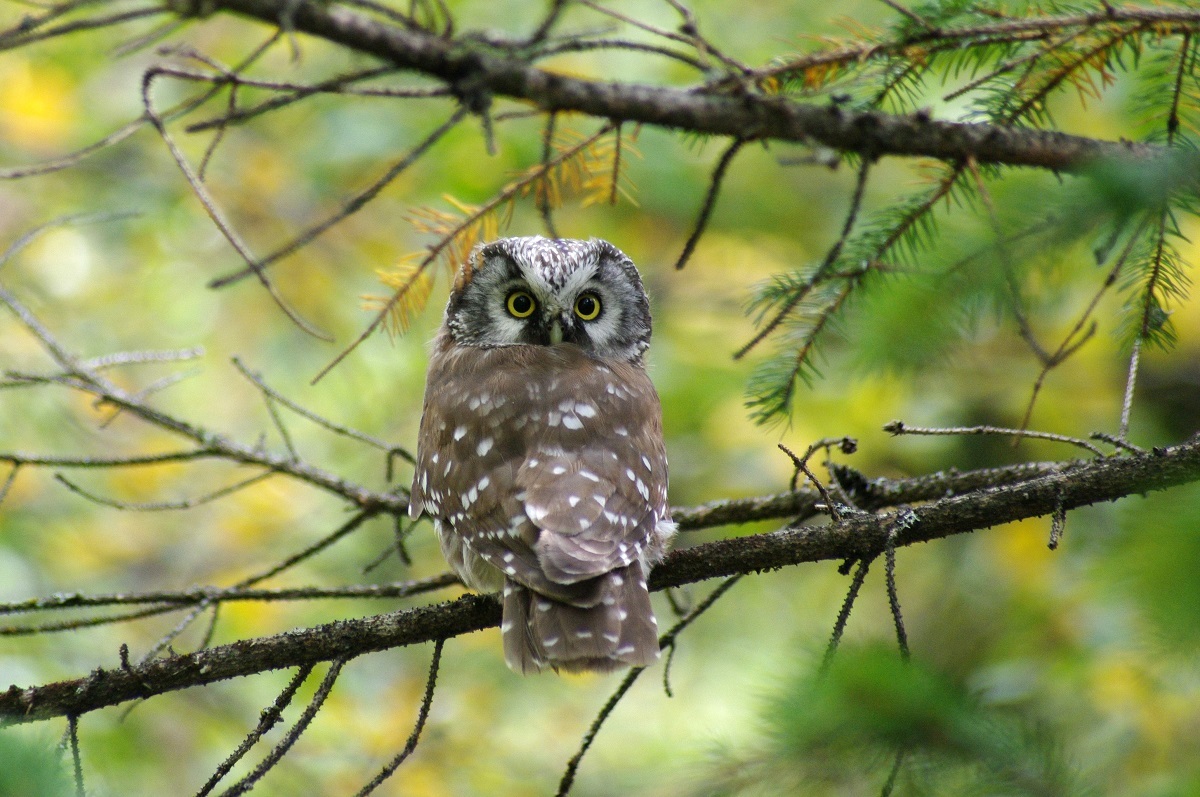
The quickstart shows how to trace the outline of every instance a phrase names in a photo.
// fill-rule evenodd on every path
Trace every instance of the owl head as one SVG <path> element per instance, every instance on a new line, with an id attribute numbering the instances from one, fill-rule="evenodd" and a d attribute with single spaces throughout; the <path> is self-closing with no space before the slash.
<path id="1" fill-rule="evenodd" d="M 639 363 L 651 337 L 651 319 L 648 300 L 635 266 L 627 256 L 605 240 L 550 239 L 534 236 L 502 239 L 476 248 L 457 275 L 446 310 L 446 328 L 457 345 L 484 347 L 523 345 L 551 346 L 563 343 L 575 344 L 594 357 L 632 363 Z"/>

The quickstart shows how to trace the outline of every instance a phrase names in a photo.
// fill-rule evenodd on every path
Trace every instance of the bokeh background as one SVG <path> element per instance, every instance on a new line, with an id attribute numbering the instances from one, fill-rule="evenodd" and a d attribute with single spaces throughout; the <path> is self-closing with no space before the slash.
<path id="1" fill-rule="evenodd" d="M 898 552 L 899 587 L 919 679 L 887 669 L 897 656 L 881 571 L 871 573 L 848 626 L 843 674 L 881 672 L 883 695 L 844 679 L 821 699 L 806 696 L 849 581 L 832 562 L 747 577 L 680 639 L 665 695 L 660 670 L 644 675 L 607 722 L 582 766 L 573 794 L 877 793 L 892 761 L 875 747 L 817 739 L 864 705 L 870 727 L 897 693 L 951 707 L 965 727 L 991 729 L 975 747 L 928 740 L 900 776 L 902 793 L 1059 793 L 1178 795 L 1200 792 L 1200 674 L 1196 662 L 1200 623 L 1200 491 L 1193 487 L 1071 512 L 1060 550 L 1047 551 L 1048 518 L 1010 525 Z M 447 290 L 441 273 L 428 307 L 399 338 L 376 334 L 314 387 L 312 377 L 371 320 L 362 296 L 387 294 L 376 273 L 430 242 L 407 221 L 414 208 L 485 200 L 541 155 L 537 119 L 503 124 L 490 156 L 476 121 L 463 124 L 373 202 L 272 271 L 286 300 L 338 341 L 330 346 L 298 331 L 251 280 L 214 292 L 205 283 L 239 266 L 151 127 L 56 173 L 0 182 L 0 251 L 40 224 L 70 214 L 120 214 L 50 228 L 0 267 L 0 281 L 82 358 L 129 350 L 204 348 L 200 359 L 112 370 L 131 389 L 186 370 L 189 378 L 155 395 L 155 406 L 238 440 L 283 450 L 259 393 L 230 363 L 235 355 L 285 396 L 330 419 L 402 445 L 415 445 L 426 354 Z M 656 327 L 649 365 L 663 402 L 672 474 L 671 502 L 678 506 L 786 490 L 793 468 L 776 443 L 800 451 L 821 437 L 857 437 L 859 452 L 839 459 L 873 477 L 1077 456 L 1065 445 L 985 438 L 891 438 L 880 428 L 895 417 L 917 426 L 1018 425 L 1040 367 L 1010 322 L 980 308 L 964 322 L 950 306 L 957 338 L 930 340 L 931 317 L 902 291 L 877 293 L 867 313 L 851 314 L 823 353 L 819 377 L 799 391 L 789 423 L 762 427 L 744 407 L 746 382 L 763 352 L 737 362 L 730 355 L 754 333 L 744 308 L 756 283 L 824 256 L 848 210 L 854 169 L 780 165 L 800 148 L 747 147 L 727 177 L 709 229 L 685 271 L 673 270 L 724 144 L 645 128 L 626 157 L 632 201 L 585 206 L 569 199 L 555 216 L 563 236 L 608 238 L 638 263 L 653 299 Z M 0 602 L 65 592 L 106 593 L 232 584 L 329 533 L 347 518 L 338 500 L 281 477 L 185 512 L 128 512 L 98 506 L 66 490 L 49 471 L 24 468 L 0 507 Z M 518 677 L 504 668 L 496 629 L 448 641 L 433 710 L 417 753 L 379 793 L 402 795 L 549 794 L 617 677 Z M 229 131 L 208 168 L 208 187 L 255 252 L 262 253 L 338 207 L 453 111 L 453 102 L 317 97 Z M 140 80 L 160 44 L 183 44 L 232 65 L 271 33 L 264 25 L 215 16 L 129 54 L 113 50 L 152 25 L 76 35 L 0 53 L 0 167 L 18 167 L 88 146 L 141 114 Z M 194 793 L 291 677 L 284 671 L 177 693 L 83 717 L 79 734 L 89 794 Z M 414 721 L 430 658 L 428 646 L 364 656 L 350 664 L 314 725 L 257 791 L 276 795 L 353 793 L 402 746 Z M 0 390 L 0 450 L 114 456 L 176 449 L 179 440 L 57 386 Z M 703 31 L 751 65 L 895 18 L 883 3 L 728 2 L 692 2 Z M 1117 334 L 1120 294 L 1102 304 L 1096 337 L 1048 379 L 1031 420 L 1035 428 L 1077 436 L 1117 429 L 1129 352 Z M 172 617 L 67 632 L 0 636 L 0 687 L 50 682 L 117 665 L 120 644 L 145 652 L 179 620 Z M 1200 428 L 1200 313 L 1192 301 L 1171 309 L 1181 340 L 1175 351 L 1144 356 L 1130 438 L 1144 446 L 1180 441 Z M 429 527 L 409 537 L 410 567 L 393 558 L 362 572 L 392 541 L 391 524 L 381 518 L 270 585 L 334 585 L 428 577 L 445 569 Z M 92 492 L 133 503 L 199 496 L 249 475 L 222 462 L 67 473 Z M 1060 340 L 1103 278 L 1084 243 L 1049 255 L 1029 270 L 1037 331 Z M 401 601 L 231 603 L 221 608 L 214 644 L 398 608 Z M 1065 93 L 1053 108 L 1062 130 L 1111 139 L 1133 135 L 1138 78 L 1130 75 L 1085 104 Z M 302 458 L 377 489 L 386 488 L 383 454 L 294 418 L 287 423 Z M 61 721 L 0 732 L 0 756 L 32 779 L 0 782 L 0 794 L 31 794 L 36 770 L 53 781 Z M 281 40 L 252 72 L 303 83 L 370 63 L 302 37 L 298 59 Z M 575 54 L 552 62 L 562 72 L 650 82 L 691 80 L 686 70 L 646 57 Z M 1017 172 L 993 190 L 1016 219 L 1072 197 L 1072 179 Z M 461 25 L 520 33 L 540 19 L 541 3 L 449 2 Z M 35 338 L 7 311 L 0 313 L 0 370 L 46 373 L 54 368 Z M 864 203 L 872 213 L 921 188 L 929 165 L 888 159 L 877 167 Z M 929 256 L 986 241 L 989 221 L 969 208 L 949 213 Z M 622 11 L 669 29 L 679 18 L 666 3 L 624 2 Z M 520 202 L 505 233 L 541 231 L 532 202 Z M 682 544 L 776 528 L 763 523 L 688 535 Z M 194 164 L 211 139 L 172 129 Z M 1027 783 L 997 774 L 1006 755 L 1033 771 Z M 160 108 L 184 95 L 182 85 L 158 83 Z M 3 2 L 0 27 L 13 26 L 27 7 Z M 927 102 L 940 119 L 965 112 L 931 95 Z M 203 637 L 203 621 L 173 644 L 186 651 Z M 566 116 L 559 125 L 590 132 L 596 122 Z M 712 585 L 694 585 L 679 599 L 696 603 Z"/>

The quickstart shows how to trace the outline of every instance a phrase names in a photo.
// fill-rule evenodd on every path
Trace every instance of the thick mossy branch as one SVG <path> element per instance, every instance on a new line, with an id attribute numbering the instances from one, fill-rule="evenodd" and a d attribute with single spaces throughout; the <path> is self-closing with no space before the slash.
<path id="1" fill-rule="evenodd" d="M 853 514 L 831 525 L 791 527 L 771 533 L 716 541 L 674 551 L 652 574 L 651 587 L 656 590 L 734 574 L 770 570 L 810 561 L 868 559 L 884 551 L 892 535 L 897 546 L 929 541 L 1021 519 L 1047 515 L 1200 480 L 1200 437 L 1186 443 L 1145 454 L 1062 463 L 1046 470 L 1034 470 L 1031 478 L 1003 486 L 983 487 L 972 492 L 882 514 Z M 328 660 L 347 659 L 370 652 L 442 639 L 494 626 L 500 621 L 500 606 L 491 596 L 469 595 L 454 601 L 360 619 L 341 621 L 152 661 L 140 665 L 98 669 L 86 678 L 27 688 L 12 686 L 0 695 L 0 726 L 63 716 L 74 716 L 135 699 L 241 676 Z M 871 482 L 864 482 L 858 491 L 871 496 Z"/>

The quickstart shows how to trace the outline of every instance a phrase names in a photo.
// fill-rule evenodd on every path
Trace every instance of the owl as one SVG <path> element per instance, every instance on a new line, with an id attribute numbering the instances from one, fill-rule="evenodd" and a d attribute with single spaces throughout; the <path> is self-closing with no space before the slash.
<path id="1" fill-rule="evenodd" d="M 645 580 L 650 567 L 662 558 L 675 530 L 667 503 L 668 475 L 659 399 L 642 362 L 652 334 L 648 299 L 633 261 L 612 245 L 602 240 L 548 239 L 534 236 L 503 239 L 477 247 L 455 277 L 442 326 L 432 346 L 409 507 L 410 517 L 430 516 L 448 563 L 470 589 L 500 593 L 503 613 L 501 628 L 505 659 L 514 671 L 603 671 L 651 664 L 659 656 L 658 631 Z"/>

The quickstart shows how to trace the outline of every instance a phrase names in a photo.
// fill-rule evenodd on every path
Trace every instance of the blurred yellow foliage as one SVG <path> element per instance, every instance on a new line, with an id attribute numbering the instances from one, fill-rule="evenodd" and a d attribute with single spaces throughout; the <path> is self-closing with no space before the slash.
<path id="1" fill-rule="evenodd" d="M 6 55 L 6 62 L 0 62 L 0 135 L 17 146 L 41 153 L 50 152 L 62 146 L 70 137 L 77 119 L 77 101 L 74 93 L 75 85 L 70 75 L 65 69 L 47 64 L 34 65 L 20 56 Z"/>

